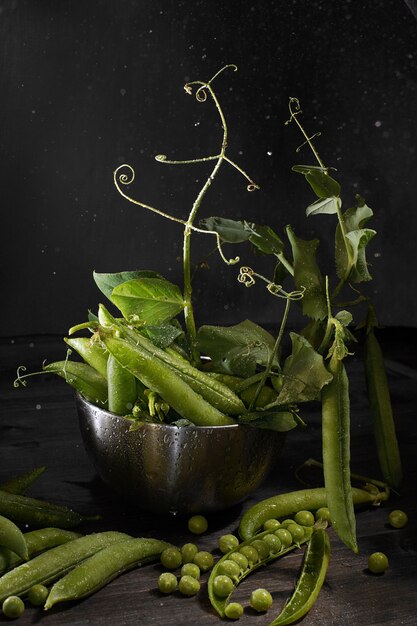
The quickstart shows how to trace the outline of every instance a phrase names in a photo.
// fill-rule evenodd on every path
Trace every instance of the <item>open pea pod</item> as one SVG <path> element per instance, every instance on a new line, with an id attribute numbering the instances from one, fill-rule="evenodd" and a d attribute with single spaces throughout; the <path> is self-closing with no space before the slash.
<path id="1" fill-rule="evenodd" d="M 293 594 L 287 602 L 279 615 L 268 626 L 284 626 L 294 623 L 303 617 L 312 607 L 318 596 L 326 576 L 330 554 L 330 542 L 327 532 L 323 529 L 317 529 L 313 533 L 308 543 L 304 558 L 300 576 L 298 580 Z"/>
<path id="2" fill-rule="evenodd" d="M 224 555 L 215 565 L 211 572 L 208 582 L 208 592 L 210 601 L 213 607 L 222 618 L 226 616 L 226 608 L 237 585 L 250 574 L 265 565 L 301 546 L 311 538 L 313 531 L 312 527 L 301 527 L 304 531 L 304 537 L 293 538 L 285 523 L 276 531 L 268 530 L 258 534 L 251 538 L 241 543 L 238 547 Z M 224 596 L 219 594 L 216 588 L 216 578 L 219 576 L 224 576 L 224 572 L 227 571 L 225 563 L 233 559 L 233 554 L 237 552 L 244 554 L 246 547 L 254 547 L 257 552 L 258 542 L 264 543 L 267 548 L 265 555 L 258 551 L 259 559 L 254 562 L 249 562 L 247 567 L 240 566 L 240 571 L 233 576 L 233 581 L 234 585 L 230 592 Z M 281 541 L 277 542 L 281 547 L 275 548 L 273 543 L 268 543 L 265 537 L 272 535 L 278 537 L 275 533 L 283 530 L 287 532 L 287 536 L 291 537 L 291 543 L 288 545 Z"/>

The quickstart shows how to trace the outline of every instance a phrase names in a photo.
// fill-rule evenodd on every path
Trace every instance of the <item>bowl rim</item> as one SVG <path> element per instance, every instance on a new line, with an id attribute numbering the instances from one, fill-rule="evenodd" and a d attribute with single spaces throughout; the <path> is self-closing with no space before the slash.
<path id="1" fill-rule="evenodd" d="M 152 427 L 152 429 L 165 429 L 169 431 L 176 431 L 187 430 L 188 432 L 195 431 L 211 431 L 231 430 L 233 431 L 239 429 L 246 431 L 250 430 L 254 432 L 269 432 L 264 429 L 253 428 L 247 425 L 237 423 L 233 424 L 202 426 L 193 425 L 181 426 L 163 423 L 145 422 L 142 427 Z M 85 405 L 99 411 L 107 416 L 118 420 L 127 424 L 132 424 L 131 420 L 113 413 L 107 409 L 99 406 L 88 400 L 78 391 L 75 392 L 77 404 Z"/>

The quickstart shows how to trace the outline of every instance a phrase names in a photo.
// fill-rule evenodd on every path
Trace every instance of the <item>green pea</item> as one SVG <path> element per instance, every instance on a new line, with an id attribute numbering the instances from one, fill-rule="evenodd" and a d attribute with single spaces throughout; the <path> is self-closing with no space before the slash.
<path id="1" fill-rule="evenodd" d="M 219 575 L 214 578 L 213 585 L 213 589 L 215 594 L 220 597 L 223 598 L 227 597 L 234 589 L 234 584 L 232 580 L 229 576 L 223 575 Z"/>
<path id="2" fill-rule="evenodd" d="M 229 555 L 229 559 L 237 563 L 241 570 L 242 571 L 243 571 L 247 570 L 249 566 L 249 562 L 245 555 L 239 552 L 235 552 Z"/>
<path id="3" fill-rule="evenodd" d="M 375 574 L 379 574 L 384 573 L 387 568 L 388 568 L 389 562 L 387 557 L 384 553 L 380 552 L 375 552 L 369 556 L 368 561 L 368 567 L 369 571 Z"/>
<path id="4" fill-rule="evenodd" d="M 266 520 L 263 525 L 263 530 L 275 530 L 280 527 L 280 522 L 276 519 L 268 519 L 270 520 Z"/>
<path id="5" fill-rule="evenodd" d="M 181 552 L 178 548 L 172 547 L 168 547 L 163 550 L 161 554 L 160 559 L 162 565 L 168 569 L 172 569 L 173 570 L 178 568 L 182 563 L 182 557 Z"/>
<path id="6" fill-rule="evenodd" d="M 315 518 L 312 512 L 311 512 L 307 510 L 302 510 L 298 512 L 297 512 L 294 517 L 294 521 L 298 524 L 302 526 L 311 527 L 313 526 L 315 522 Z"/>
<path id="7" fill-rule="evenodd" d="M 188 529 L 194 534 L 202 534 L 207 531 L 208 525 L 208 521 L 204 516 L 200 515 L 193 515 L 188 521 Z"/>
<path id="8" fill-rule="evenodd" d="M 192 596 L 197 594 L 200 589 L 200 585 L 199 581 L 195 578 L 189 575 L 181 576 L 179 583 L 178 588 L 181 594 L 188 596 Z"/>
<path id="9" fill-rule="evenodd" d="M 41 584 L 37 584 L 29 589 L 28 594 L 28 598 L 30 603 L 34 606 L 40 606 L 44 604 L 49 593 L 49 591 L 47 587 Z"/>
<path id="10" fill-rule="evenodd" d="M 281 550 L 282 546 L 281 539 L 280 541 L 279 537 L 272 533 L 268 534 L 263 537 L 263 541 L 267 544 L 271 553 L 275 554 L 279 552 Z"/>
<path id="11" fill-rule="evenodd" d="M 259 559 L 262 560 L 266 559 L 269 555 L 270 554 L 270 550 L 268 544 L 264 541 L 260 539 L 255 539 L 255 540 L 251 542 L 251 546 L 253 546 L 257 551 L 259 555 Z"/>
<path id="12" fill-rule="evenodd" d="M 315 518 L 317 521 L 322 520 L 326 521 L 330 523 L 331 522 L 329 509 L 326 507 L 322 507 L 317 510 L 315 514 Z"/>
<path id="13" fill-rule="evenodd" d="M 191 563 L 187 563 L 182 566 L 181 571 L 181 576 L 192 576 L 192 577 L 197 579 L 198 581 L 200 578 L 200 569 L 197 564 Z"/>
<path id="14" fill-rule="evenodd" d="M 192 563 L 195 555 L 196 555 L 198 551 L 198 546 L 195 544 L 191 543 L 187 543 L 182 546 L 181 550 L 182 558 L 183 563 Z"/>
<path id="15" fill-rule="evenodd" d="M 218 541 L 218 546 L 221 552 L 225 554 L 237 548 L 239 544 L 239 539 L 235 535 L 231 534 L 227 534 L 220 537 Z"/>
<path id="16" fill-rule="evenodd" d="M 25 608 L 24 604 L 21 598 L 17 596 L 10 596 L 5 599 L 2 605 L 2 610 L 4 615 L 9 618 L 16 618 L 21 616 L 24 612 Z"/>
<path id="17" fill-rule="evenodd" d="M 245 556 L 248 560 L 249 564 L 252 565 L 256 563 L 260 560 L 259 557 L 258 551 L 253 546 L 247 545 L 239 549 L 239 552 Z"/>
<path id="18" fill-rule="evenodd" d="M 271 595 L 269 591 L 262 588 L 258 588 L 251 593 L 250 600 L 250 604 L 253 609 L 258 612 L 262 612 L 266 611 L 271 607 L 273 600 Z"/>
<path id="19" fill-rule="evenodd" d="M 293 523 L 287 527 L 288 532 L 292 535 L 293 542 L 297 543 L 303 540 L 303 539 L 305 535 L 305 531 L 303 527 L 298 524 Z"/>
<path id="20" fill-rule="evenodd" d="M 394 510 L 389 513 L 388 520 L 390 525 L 394 528 L 402 528 L 406 525 L 408 521 L 408 517 L 406 513 L 404 511 L 400 510 Z"/>
<path id="21" fill-rule="evenodd" d="M 243 615 L 243 608 L 241 604 L 236 602 L 231 602 L 233 603 L 228 604 L 225 609 L 225 616 L 231 619 L 237 620 L 238 619 Z"/>
<path id="22" fill-rule="evenodd" d="M 206 551 L 200 551 L 194 556 L 193 563 L 199 567 L 201 571 L 205 572 L 212 568 L 214 563 L 214 559 L 212 554 Z"/>
<path id="23" fill-rule="evenodd" d="M 294 519 L 288 518 L 286 519 L 284 519 L 280 524 L 281 527 L 287 528 L 289 525 L 294 524 Z"/>
<path id="24" fill-rule="evenodd" d="M 226 560 L 219 564 L 218 568 L 219 574 L 225 575 L 229 577 L 233 580 L 238 580 L 241 570 L 241 568 L 238 563 L 230 559 L 226 559 Z"/>
<path id="25" fill-rule="evenodd" d="M 165 594 L 169 594 L 174 592 L 177 588 L 177 578 L 173 573 L 169 572 L 164 572 L 159 576 L 158 581 L 158 587 L 159 591 Z"/>
<path id="26" fill-rule="evenodd" d="M 291 534 L 287 529 L 283 528 L 278 528 L 274 533 L 280 540 L 284 548 L 288 547 L 293 544 L 293 539 Z"/>

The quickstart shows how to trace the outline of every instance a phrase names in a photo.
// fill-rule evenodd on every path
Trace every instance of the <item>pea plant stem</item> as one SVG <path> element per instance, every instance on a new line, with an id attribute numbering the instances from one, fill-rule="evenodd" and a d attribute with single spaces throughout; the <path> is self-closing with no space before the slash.
<path id="1" fill-rule="evenodd" d="M 264 371 L 261 379 L 259 383 L 255 394 L 250 404 L 248 411 L 252 411 L 256 405 L 259 395 L 270 373 L 272 365 L 278 351 L 282 338 L 289 312 L 291 299 L 287 297 L 284 313 L 281 322 L 280 329 L 266 367 Z"/>
<path id="2" fill-rule="evenodd" d="M 192 301 L 191 260 L 191 240 L 192 228 L 203 199 L 212 183 L 220 168 L 223 161 L 227 144 L 227 127 L 225 118 L 216 96 L 209 84 L 201 83 L 209 92 L 215 104 L 220 116 L 223 132 L 223 136 L 221 150 L 216 163 L 211 173 L 196 198 L 194 202 L 184 229 L 183 242 L 183 267 L 184 289 L 184 319 L 191 352 L 192 359 L 196 364 L 199 359 L 199 353 L 197 345 L 197 337 L 195 319 Z"/>

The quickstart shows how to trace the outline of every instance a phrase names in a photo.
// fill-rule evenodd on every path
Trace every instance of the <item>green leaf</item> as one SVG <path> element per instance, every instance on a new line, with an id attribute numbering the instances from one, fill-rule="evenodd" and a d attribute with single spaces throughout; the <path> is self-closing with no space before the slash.
<path id="1" fill-rule="evenodd" d="M 353 320 L 353 318 L 352 313 L 346 310 L 341 310 L 336 314 L 335 318 L 345 327 L 347 327 Z"/>
<path id="2" fill-rule="evenodd" d="M 318 266 L 316 259 L 316 253 L 319 243 L 318 239 L 308 241 L 298 238 L 294 233 L 291 226 L 287 226 L 287 234 L 292 248 L 294 264 L 294 278 L 297 289 L 305 288 L 304 296 L 301 301 L 304 314 L 313 319 L 322 320 L 327 316 L 327 305 L 325 291 L 325 283 Z"/>
<path id="3" fill-rule="evenodd" d="M 267 255 L 272 254 L 279 255 L 283 250 L 284 244 L 278 235 L 267 225 L 259 225 L 252 223 L 245 222 L 245 227 L 250 234 L 249 241 L 261 252 Z"/>
<path id="4" fill-rule="evenodd" d="M 124 271 L 117 273 L 101 273 L 93 272 L 93 277 L 98 287 L 107 298 L 111 299 L 111 295 L 114 288 L 123 283 L 133 279 L 144 278 L 163 278 L 159 274 L 150 270 L 138 270 L 136 271 Z"/>
<path id="5" fill-rule="evenodd" d="M 126 319 L 134 324 L 140 323 L 144 325 L 160 325 L 176 316 L 184 307 L 184 302 L 180 289 L 175 285 L 164 279 L 154 278 L 141 278 L 128 281 L 120 284 L 113 289 L 111 296 L 111 300 L 120 310 Z"/>
<path id="6" fill-rule="evenodd" d="M 305 402 L 319 399 L 322 388 L 332 380 L 332 376 L 329 372 L 324 363 L 323 357 L 315 351 L 307 339 L 293 332 L 290 334 L 292 345 L 292 351 L 290 356 L 286 359 L 283 369 L 283 384 L 276 403 L 280 405 Z"/>
<path id="7" fill-rule="evenodd" d="M 229 243 L 240 243 L 246 241 L 250 238 L 250 234 L 246 229 L 243 222 L 219 217 L 210 217 L 199 221 L 200 227 L 218 233 L 223 241 Z"/>
<path id="8" fill-rule="evenodd" d="M 176 339 L 184 334 L 181 328 L 172 324 L 167 323 L 157 326 L 148 325 L 140 329 L 141 333 L 152 341 L 158 348 L 164 349 L 171 345 Z"/>
<path id="9" fill-rule="evenodd" d="M 340 199 L 336 197 L 327 197 L 318 200 L 313 203 L 307 207 L 306 212 L 307 217 L 311 215 L 324 214 L 336 214 L 338 209 L 338 203 L 340 203 Z"/>
<path id="10" fill-rule="evenodd" d="M 200 328 L 197 335 L 198 345 L 201 352 L 211 358 L 213 371 L 240 376 L 246 378 L 255 374 L 257 365 L 265 366 L 273 349 L 275 341 L 273 336 L 262 328 L 248 319 L 236 325 L 227 327 L 205 325 Z"/>
<path id="11" fill-rule="evenodd" d="M 325 172 L 319 169 L 310 171 L 305 174 L 305 178 L 318 198 L 330 198 L 334 196 L 339 197 L 341 191 L 339 183 Z"/>
<path id="12" fill-rule="evenodd" d="M 259 411 L 251 413 L 247 413 L 238 418 L 238 423 L 246 424 L 257 428 L 268 429 L 280 432 L 287 432 L 297 426 L 297 422 L 294 418 L 293 414 L 287 411 L 264 411 L 266 412 Z"/>
<path id="13" fill-rule="evenodd" d="M 351 260 L 349 260 L 339 223 L 336 229 L 335 240 L 335 250 L 336 268 L 339 278 L 344 278 L 348 275 L 350 281 L 354 283 L 363 282 L 371 280 L 366 259 L 366 247 L 369 242 L 375 235 L 376 231 L 363 227 L 373 215 L 372 210 L 360 199 L 361 205 L 347 209 L 343 215 L 343 219 L 345 226 L 347 240 L 351 251 Z"/>

